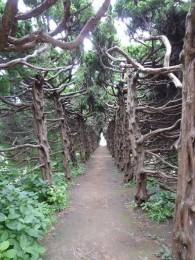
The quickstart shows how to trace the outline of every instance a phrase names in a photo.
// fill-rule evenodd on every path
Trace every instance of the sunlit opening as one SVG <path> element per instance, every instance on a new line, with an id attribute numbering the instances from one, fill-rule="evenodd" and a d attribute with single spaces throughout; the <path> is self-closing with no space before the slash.
<path id="1" fill-rule="evenodd" d="M 106 140 L 103 135 L 103 133 L 101 133 L 100 138 L 100 146 L 106 146 L 107 144 Z"/>

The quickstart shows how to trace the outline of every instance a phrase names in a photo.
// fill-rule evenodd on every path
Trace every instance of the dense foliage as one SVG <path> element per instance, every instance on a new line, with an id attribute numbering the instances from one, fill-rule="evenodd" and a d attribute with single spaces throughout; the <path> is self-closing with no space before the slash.
<path id="1" fill-rule="evenodd" d="M 2 259 L 39 259 L 40 255 L 46 251 L 39 243 L 39 242 L 45 235 L 55 220 L 55 212 L 61 211 L 67 207 L 68 199 L 67 189 L 78 175 L 82 174 L 84 169 L 82 165 L 78 168 L 71 168 L 71 172 L 73 178 L 72 182 L 68 184 L 64 182 L 64 174 L 61 172 L 54 173 L 54 183 L 52 187 L 48 185 L 48 183 L 42 180 L 39 173 L 29 173 L 23 168 L 14 169 L 8 164 L 0 168 L 1 176 L 2 176 L 0 184 L 0 193 L 1 197 L 0 208 L 1 211 L 0 216 L 0 228 L 1 226 L 0 235 L 0 255 Z"/>

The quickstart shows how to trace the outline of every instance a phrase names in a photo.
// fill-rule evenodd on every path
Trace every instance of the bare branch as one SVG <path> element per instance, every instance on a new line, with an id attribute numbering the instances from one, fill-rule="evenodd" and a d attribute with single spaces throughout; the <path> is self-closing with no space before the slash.
<path id="1" fill-rule="evenodd" d="M 32 104 L 31 103 L 25 104 L 20 104 L 22 103 L 17 104 L 6 99 L 0 96 L 0 100 L 4 103 L 10 105 L 14 107 L 20 108 L 24 108 L 24 109 L 28 107 L 31 107 Z"/>
<path id="2" fill-rule="evenodd" d="M 39 145 L 28 144 L 24 144 L 22 145 L 18 145 L 10 148 L 6 148 L 2 149 L 0 147 L 0 152 L 5 152 L 14 151 L 19 149 L 28 148 L 36 148 L 40 149 L 42 147 Z"/>
<path id="3" fill-rule="evenodd" d="M 24 63 L 28 60 L 34 58 L 40 54 L 41 53 L 45 51 L 49 48 L 49 45 L 45 44 L 47 45 L 45 45 L 41 48 L 37 50 L 34 51 L 33 54 L 31 54 L 23 58 L 20 58 L 10 61 L 9 62 L 0 64 L 0 70 L 3 69 L 8 69 L 18 64 L 22 64 Z"/>
<path id="4" fill-rule="evenodd" d="M 106 53 L 108 57 L 114 61 L 122 62 L 126 62 L 125 61 L 124 59 L 115 58 L 109 54 L 115 51 L 125 57 L 126 61 L 129 64 L 124 64 L 123 67 L 126 68 L 133 68 L 141 72 L 155 75 L 166 74 L 170 75 L 168 74 L 172 72 L 181 71 L 182 69 L 182 65 L 169 66 L 158 68 L 146 68 L 142 65 L 133 59 L 129 57 L 127 53 L 124 52 L 124 51 L 117 47 L 112 47 L 114 48 L 110 48 Z M 177 79 L 175 75 L 171 75 L 170 78 L 176 85 L 176 87 L 181 87 L 181 83 L 179 84 L 179 79 Z M 178 84 L 176 84 L 177 82 Z"/>
<path id="5" fill-rule="evenodd" d="M 38 16 L 49 8 L 57 2 L 57 0 L 47 0 L 45 1 L 41 4 L 32 10 L 24 14 L 18 14 L 16 17 L 17 20 L 23 20 L 30 19 L 30 18 Z"/>
<path id="6" fill-rule="evenodd" d="M 165 35 L 160 35 L 162 36 L 157 36 L 149 38 L 149 39 L 158 40 L 162 40 L 165 46 L 166 50 L 164 60 L 164 67 L 168 67 L 170 64 L 170 59 L 172 48 L 170 43 L 168 39 Z M 174 84 L 176 88 L 180 88 L 182 87 L 182 83 L 180 81 L 173 73 L 169 73 L 168 76 Z"/>
<path id="7" fill-rule="evenodd" d="M 175 124 L 169 127 L 165 128 L 158 129 L 150 132 L 142 136 L 143 140 L 139 140 L 141 141 L 144 141 L 160 133 L 172 130 L 173 129 L 181 122 L 181 119 L 178 119 L 175 123 Z"/>
<path id="8" fill-rule="evenodd" d="M 60 100 L 64 98 L 67 98 L 73 96 L 77 94 L 83 93 L 87 90 L 85 89 L 83 90 L 77 91 L 64 94 L 63 93 L 60 97 Z"/>
<path id="9" fill-rule="evenodd" d="M 44 42 L 49 43 L 56 47 L 60 47 L 62 49 L 66 50 L 70 50 L 76 48 L 83 40 L 87 35 L 93 28 L 97 22 L 97 21 L 101 19 L 101 18 L 105 13 L 110 3 L 110 0 L 105 0 L 103 4 L 95 15 L 89 19 L 77 37 L 73 41 L 67 42 L 63 42 L 53 38 L 53 37 L 48 34 L 44 32 L 42 34 L 40 38 L 41 41 Z"/>
<path id="10" fill-rule="evenodd" d="M 173 180 L 175 180 L 176 182 L 177 178 L 178 177 L 174 176 L 168 175 L 162 171 L 160 170 L 155 170 L 157 171 L 152 170 L 144 169 L 144 172 L 148 174 L 157 174 L 166 179 Z"/>
<path id="11" fill-rule="evenodd" d="M 73 69 L 74 65 L 70 65 L 61 69 L 53 76 L 48 79 L 45 79 L 45 81 L 50 81 L 55 78 L 61 73 L 66 71 L 69 70 Z"/>
<path id="12" fill-rule="evenodd" d="M 70 13 L 71 0 L 66 0 L 64 3 L 64 14 L 62 19 L 60 23 L 53 31 L 49 32 L 50 37 L 51 36 L 54 36 L 60 33 L 66 28 L 66 24 L 71 14 Z M 67 32 L 67 35 L 64 37 L 67 38 L 68 34 Z"/>
<path id="13" fill-rule="evenodd" d="M 37 66 L 35 65 L 33 65 L 27 62 L 23 61 L 19 64 L 22 64 L 33 69 L 43 71 L 57 71 L 62 69 L 64 67 L 55 67 L 51 68 L 47 67 L 46 68 Z"/>
<path id="14" fill-rule="evenodd" d="M 163 156 L 160 156 L 148 150 L 146 150 L 146 154 L 147 153 L 153 156 L 154 156 L 164 163 L 172 168 L 176 169 L 177 171 L 178 169 L 178 167 L 166 161 L 161 157 Z"/>
<path id="15" fill-rule="evenodd" d="M 30 34 L 20 39 L 9 37 L 9 41 L 14 45 L 10 46 L 14 51 L 15 47 L 17 51 L 16 45 L 19 45 L 20 50 L 25 50 L 25 44 L 32 43 L 30 44 L 40 42 L 49 43 L 56 47 L 58 47 L 64 50 L 71 50 L 79 46 L 84 39 L 87 35 L 94 27 L 96 24 L 101 18 L 105 13 L 110 3 L 110 0 L 105 0 L 101 7 L 100 8 L 95 15 L 92 16 L 87 22 L 77 37 L 73 40 L 69 42 L 64 42 L 60 40 L 53 38 L 51 35 L 55 34 L 53 33 L 47 33 L 42 30 L 37 31 L 32 34 Z M 9 46 L 6 51 L 10 50 Z M 3 45 L 2 49 L 5 47 Z M 29 47 L 28 44 L 27 47 Z"/>

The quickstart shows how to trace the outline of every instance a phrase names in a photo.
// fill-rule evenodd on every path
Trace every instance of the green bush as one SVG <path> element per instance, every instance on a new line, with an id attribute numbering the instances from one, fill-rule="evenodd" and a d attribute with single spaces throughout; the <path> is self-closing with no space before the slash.
<path id="1" fill-rule="evenodd" d="M 1 258 L 5 259 L 39 259 L 40 254 L 44 253 L 45 249 L 39 245 L 38 241 L 43 237 L 48 227 L 51 223 L 51 220 L 49 216 L 50 211 L 50 207 L 46 203 L 42 202 L 43 203 L 38 202 L 38 197 L 32 192 L 23 191 L 11 184 L 7 184 L 7 186 L 5 182 L 0 184 L 0 194 L 1 198 L 0 205 L 0 252 Z"/>
<path id="2" fill-rule="evenodd" d="M 47 193 L 47 202 L 52 205 L 53 205 L 56 211 L 60 211 L 64 209 L 67 205 L 67 200 L 68 202 L 66 190 L 67 185 L 63 184 L 65 185 L 61 186 L 53 185 L 53 186 L 48 188 Z"/>
<path id="3" fill-rule="evenodd" d="M 71 166 L 70 170 L 71 172 L 71 176 L 73 180 L 77 177 L 83 175 L 84 171 L 85 171 L 85 167 L 84 164 L 82 164 L 80 163 L 78 168 L 76 168 L 72 166 Z"/>
<path id="4" fill-rule="evenodd" d="M 159 188 L 158 188 L 156 193 L 150 196 L 150 197 L 147 202 L 141 204 L 142 209 L 143 209 L 150 218 L 156 221 L 161 222 L 159 221 L 164 221 L 168 218 L 173 217 L 174 208 L 175 204 L 174 202 L 176 195 L 175 193 L 172 193 L 168 191 L 164 191 Z"/>
<path id="5" fill-rule="evenodd" d="M 35 192 L 38 197 L 39 202 L 42 202 L 47 200 L 47 192 L 48 186 L 49 188 L 48 182 L 44 181 L 40 176 L 40 173 L 35 173 L 31 174 L 27 174 L 20 177 L 20 180 L 18 184 L 21 189 L 27 191 Z"/>
<path id="6" fill-rule="evenodd" d="M 12 168 L 8 165 L 4 166 L 0 166 L 0 173 L 2 173 L 2 177 L 0 181 L 0 195 L 1 199 L 0 204 L 0 259 L 6 260 L 9 259 L 25 260 L 32 259 L 40 259 L 40 255 L 44 253 L 45 249 L 39 244 L 39 240 L 44 237 L 54 220 L 54 212 L 63 210 L 67 205 L 68 200 L 67 191 L 68 184 L 65 182 L 64 173 L 60 172 L 53 173 L 53 180 L 54 184 L 51 188 L 47 183 L 40 178 L 40 173 L 26 173 L 25 169 L 8 170 Z M 77 169 L 71 168 L 71 172 L 74 180 L 77 176 L 83 173 L 84 169 L 83 166 Z"/>

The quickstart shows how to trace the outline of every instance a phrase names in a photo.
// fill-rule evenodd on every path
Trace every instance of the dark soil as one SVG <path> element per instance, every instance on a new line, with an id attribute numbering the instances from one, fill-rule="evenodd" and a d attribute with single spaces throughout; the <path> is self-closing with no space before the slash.
<path id="1" fill-rule="evenodd" d="M 77 182 L 70 195 L 70 206 L 67 212 L 60 214 L 58 223 L 44 240 L 43 245 L 48 249 L 42 259 L 49 260 L 71 260 L 75 259 L 90 260 L 141 260 L 139 259 L 150 260 L 159 259 L 154 254 L 160 249 L 170 243 L 171 237 L 172 226 L 171 222 L 160 224 L 153 222 L 143 215 L 141 209 L 136 210 L 129 206 L 129 202 L 133 201 L 134 192 L 134 188 L 124 186 L 123 181 L 123 175 L 117 172 L 112 159 L 106 147 L 99 147 L 88 162 L 85 175 L 77 179 Z"/>

